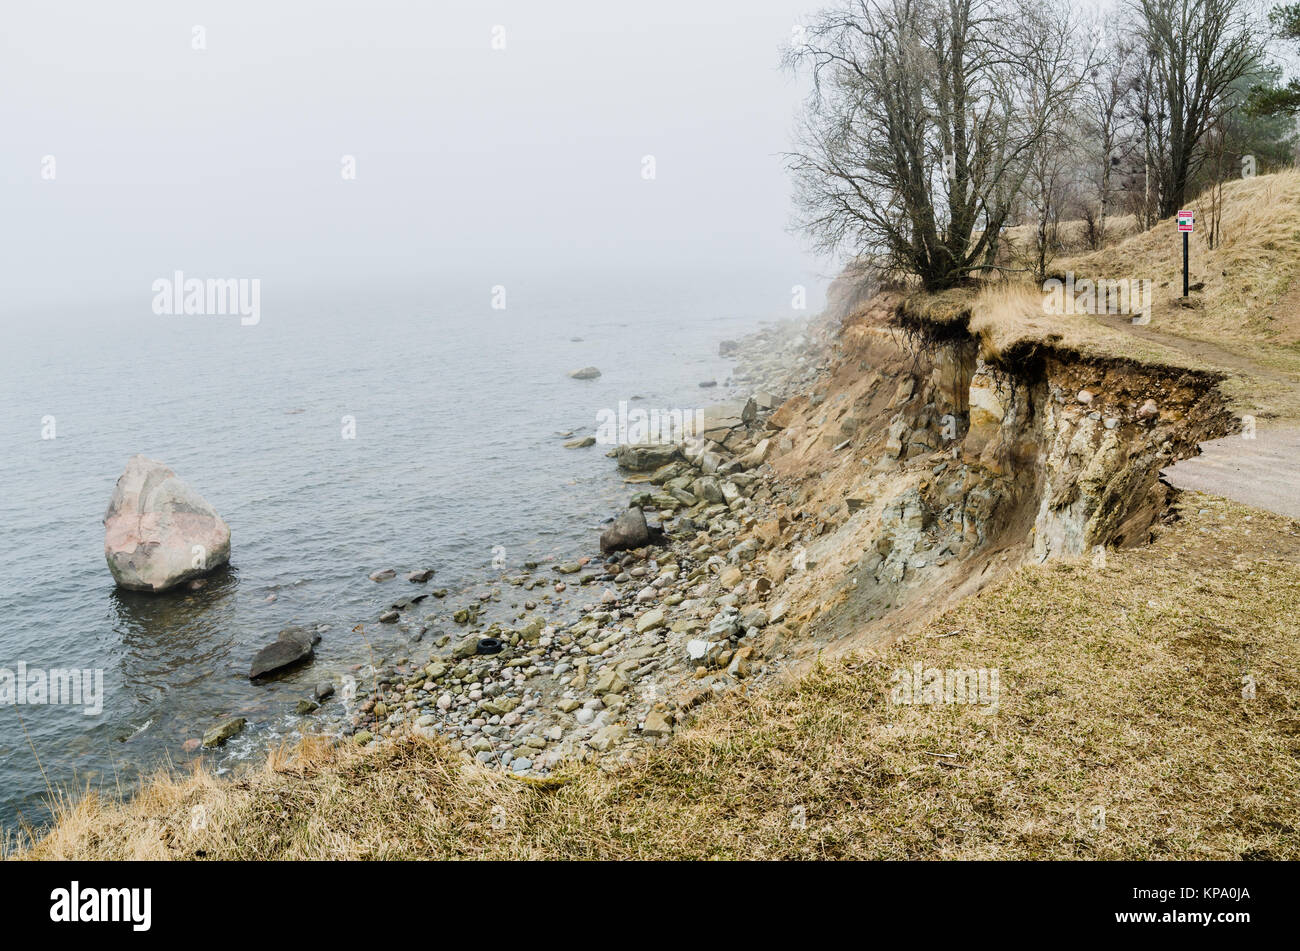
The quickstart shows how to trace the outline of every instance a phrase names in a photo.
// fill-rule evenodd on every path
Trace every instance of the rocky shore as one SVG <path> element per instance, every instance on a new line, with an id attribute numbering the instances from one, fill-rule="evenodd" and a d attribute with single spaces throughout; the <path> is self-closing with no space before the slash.
<path id="1" fill-rule="evenodd" d="M 558 563 L 501 564 L 497 583 L 468 593 L 409 588 L 391 568 L 372 575 L 374 582 L 418 592 L 393 600 L 374 622 L 407 635 L 403 651 L 344 675 L 336 696 L 302 697 L 299 712 L 363 745 L 410 731 L 443 738 L 484 765 L 540 779 L 571 761 L 628 757 L 649 744 L 663 744 L 710 698 L 761 687 L 813 654 L 881 647 L 1025 561 L 1085 555 L 1149 540 L 1168 501 L 1159 470 L 1231 424 L 1212 381 L 1165 368 L 1050 354 L 1022 368 L 999 367 L 974 336 L 926 337 L 908 329 L 906 303 L 897 293 L 882 292 L 863 302 L 860 294 L 843 293 L 814 321 L 781 323 L 719 349 L 736 360 L 727 400 L 702 410 L 702 434 L 675 444 L 620 444 L 608 453 L 628 484 L 628 505 L 592 532 L 590 549 Z M 282 637 L 275 653 L 310 655 L 310 640 L 299 635 Z M 417 586 L 429 582 L 427 570 L 407 576 Z M 353 629 L 367 639 L 367 621 Z"/>
<path id="2" fill-rule="evenodd" d="M 779 672 L 792 631 L 786 624 L 786 606 L 770 600 L 777 580 L 760 572 L 755 557 L 780 535 L 773 509 L 783 491 L 766 462 L 773 445 L 768 422 L 781 397 L 815 380 L 821 364 L 810 323 L 791 320 L 719 349 L 738 360 L 730 385 L 735 399 L 707 408 L 704 436 L 673 445 L 623 445 L 609 452 L 630 487 L 629 509 L 611 518 L 597 549 L 557 565 L 526 563 L 477 599 L 413 621 L 426 633 L 431 650 L 345 682 L 341 697 L 351 716 L 344 734 L 364 745 L 407 730 L 445 737 L 480 763 L 542 778 L 570 760 L 625 756 L 640 744 L 663 744 L 691 710 L 711 696 L 764 683 Z M 397 601 L 380 620 L 398 623 L 416 611 L 422 595 Z M 510 621 L 485 622 L 508 608 Z"/>

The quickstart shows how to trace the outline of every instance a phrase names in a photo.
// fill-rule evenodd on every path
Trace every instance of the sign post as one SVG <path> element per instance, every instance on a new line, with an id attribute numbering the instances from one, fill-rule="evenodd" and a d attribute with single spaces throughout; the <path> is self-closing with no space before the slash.
<path id="1" fill-rule="evenodd" d="M 1182 238 L 1183 264 L 1183 298 L 1188 297 L 1188 253 L 1189 235 L 1194 229 L 1194 212 L 1190 210 L 1180 210 L 1177 214 L 1177 226 Z"/>

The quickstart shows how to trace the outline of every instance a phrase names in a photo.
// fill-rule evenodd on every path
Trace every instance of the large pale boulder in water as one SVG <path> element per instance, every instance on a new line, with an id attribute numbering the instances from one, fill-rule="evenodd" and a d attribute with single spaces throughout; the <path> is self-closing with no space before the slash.
<path id="1" fill-rule="evenodd" d="M 207 573 L 230 560 L 230 529 L 209 503 L 165 465 L 142 455 L 132 456 L 118 481 L 105 516 L 105 557 L 117 585 L 132 590 L 160 592 Z"/>

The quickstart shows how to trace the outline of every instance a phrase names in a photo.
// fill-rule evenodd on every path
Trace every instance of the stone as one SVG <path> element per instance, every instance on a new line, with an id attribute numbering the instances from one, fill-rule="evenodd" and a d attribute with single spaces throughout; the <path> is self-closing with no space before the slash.
<path id="1" fill-rule="evenodd" d="M 642 728 L 642 734 L 651 737 L 660 737 L 670 735 L 672 731 L 672 725 L 666 714 L 658 710 L 651 710 L 645 717 Z"/>
<path id="2" fill-rule="evenodd" d="M 422 569 L 424 570 L 413 571 L 407 575 L 407 580 L 413 583 L 424 583 L 430 580 L 435 572 L 431 569 Z"/>
<path id="3" fill-rule="evenodd" d="M 1081 389 L 1076 396 L 1077 401 L 1081 404 L 1087 405 L 1091 403 L 1094 397 L 1092 393 L 1085 389 Z"/>
<path id="4" fill-rule="evenodd" d="M 598 752 L 606 752 L 621 741 L 626 735 L 627 727 L 617 724 L 613 724 L 600 729 L 587 741 L 587 745 Z"/>
<path id="5" fill-rule="evenodd" d="M 700 435 L 707 439 L 725 446 L 737 434 L 744 431 L 745 427 L 756 418 L 757 407 L 752 399 L 743 403 L 736 401 L 714 404 L 703 409 L 702 431 Z"/>
<path id="6" fill-rule="evenodd" d="M 600 697 L 606 694 L 620 695 L 628 686 L 626 681 L 617 670 L 611 667 L 607 667 L 598 675 L 591 692 Z"/>
<path id="7" fill-rule="evenodd" d="M 314 693 L 315 697 L 319 702 L 327 699 L 335 694 L 335 689 L 332 683 L 328 682 L 322 682 L 315 687 Z"/>
<path id="8" fill-rule="evenodd" d="M 587 448 L 595 445 L 596 441 L 595 436 L 588 436 L 568 441 L 563 444 L 565 448 L 570 449 Z"/>
<path id="9" fill-rule="evenodd" d="M 664 626 L 665 620 L 664 610 L 656 608 L 646 612 L 637 619 L 635 631 L 640 635 Z"/>
<path id="10" fill-rule="evenodd" d="M 230 560 L 230 529 L 213 507 L 164 464 L 139 454 L 130 459 L 118 480 L 103 521 L 105 529 L 104 552 L 109 569 L 118 586 L 130 590 L 161 592 L 208 573 Z"/>
<path id="11" fill-rule="evenodd" d="M 595 379 L 601 376 L 601 371 L 593 365 L 572 371 L 568 374 L 571 379 L 588 380 Z"/>
<path id="12" fill-rule="evenodd" d="M 676 460 L 680 454 L 680 448 L 674 444 L 626 444 L 618 446 L 615 452 L 615 459 L 620 468 L 636 472 L 652 472 Z"/>
<path id="13" fill-rule="evenodd" d="M 295 706 L 295 713 L 299 715 L 307 715 L 319 709 L 320 704 L 313 700 L 309 699 L 299 699 Z"/>
<path id="14" fill-rule="evenodd" d="M 742 465 L 746 468 L 753 468 L 763 464 L 767 459 L 770 453 L 772 446 L 772 441 L 766 438 L 759 441 L 742 459 Z"/>
<path id="15" fill-rule="evenodd" d="M 642 547 L 650 540 L 650 534 L 643 511 L 639 507 L 627 509 L 600 537 L 600 546 L 602 553 L 608 554 L 613 552 Z"/>
<path id="16" fill-rule="evenodd" d="M 258 651 L 251 662 L 248 679 L 256 679 L 278 671 L 284 670 L 309 660 L 314 656 L 313 643 L 310 634 L 299 628 L 286 628 L 278 637 L 276 641 Z"/>
<path id="17" fill-rule="evenodd" d="M 395 577 L 396 573 L 394 569 L 381 569 L 373 572 L 368 576 L 371 581 L 379 582 L 389 580 Z"/>
<path id="18" fill-rule="evenodd" d="M 746 646 L 737 650 L 733 656 L 727 668 L 727 674 L 733 678 L 738 679 L 749 676 L 751 672 L 751 660 L 753 653 L 753 647 Z"/>
<path id="19" fill-rule="evenodd" d="M 246 724 L 246 719 L 242 717 L 235 717 L 222 722 L 205 733 L 202 740 L 203 747 L 210 748 L 221 746 L 229 739 L 242 731 Z"/>

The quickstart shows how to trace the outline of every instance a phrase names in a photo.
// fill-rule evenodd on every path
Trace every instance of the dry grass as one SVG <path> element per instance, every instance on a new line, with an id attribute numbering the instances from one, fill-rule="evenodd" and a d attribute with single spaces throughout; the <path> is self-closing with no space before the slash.
<path id="1" fill-rule="evenodd" d="M 1197 213 L 1197 231 L 1190 237 L 1189 281 L 1206 285 L 1195 297 L 1202 306 L 1187 308 L 1176 305 L 1181 293 L 1181 239 L 1171 218 L 1150 230 L 1129 236 L 1119 246 L 1055 261 L 1053 270 L 1095 278 L 1152 279 L 1156 285 L 1156 304 L 1151 327 L 1189 339 L 1211 341 L 1225 346 L 1242 345 L 1253 351 L 1263 342 L 1295 343 L 1295 327 L 1275 313 L 1274 308 L 1300 276 L 1300 171 L 1292 170 L 1229 183 L 1225 186 L 1221 244 L 1212 251 L 1205 246 L 1208 210 L 1201 199 L 1191 202 Z"/>
<path id="2" fill-rule="evenodd" d="M 964 326 L 980 338 L 984 357 L 1014 363 L 1044 346 L 1089 358 L 1212 371 L 1223 378 L 1222 391 L 1239 413 L 1251 413 L 1264 420 L 1300 421 L 1300 171 L 1292 170 L 1230 183 L 1224 187 L 1223 240 L 1213 251 L 1205 246 L 1205 202 L 1196 199 L 1198 229 L 1191 241 L 1191 283 L 1205 286 L 1181 299 L 1181 240 L 1172 219 L 1142 233 L 1129 226 L 1111 232 L 1112 244 L 1102 250 L 1054 260 L 1051 271 L 1059 276 L 1071 272 L 1077 281 L 1150 280 L 1154 298 L 1147 325 L 1133 325 L 1129 316 L 1050 314 L 1042 288 L 1022 277 L 1003 277 L 936 295 L 913 294 L 901 305 L 904 321 L 944 337 Z"/>
<path id="3" fill-rule="evenodd" d="M 1049 346 L 1056 350 L 1099 359 L 1117 359 L 1154 366 L 1184 369 L 1202 369 L 1203 363 L 1179 350 L 1154 340 L 1136 338 L 1130 333 L 1083 315 L 1061 315 L 1049 313 L 1044 307 L 1045 295 L 1035 284 L 999 282 L 982 286 L 972 294 L 968 291 L 969 331 L 980 339 L 985 358 L 1014 359 L 1040 346 Z"/>
<path id="4" fill-rule="evenodd" d="M 296 755 L 278 754 L 263 771 L 227 783 L 203 774 L 159 777 L 125 805 L 92 798 L 61 806 L 57 828 L 22 855 L 29 858 L 986 858 L 1299 858 L 1300 651 L 1291 617 L 1300 595 L 1300 525 L 1219 500 L 1189 495 L 1185 518 L 1149 548 L 1112 553 L 1104 569 L 1081 562 L 1023 568 L 879 654 L 829 662 L 766 694 L 733 695 L 712 705 L 669 746 L 619 768 L 576 767 L 563 783 L 531 784 L 484 771 L 438 743 L 414 738 L 372 749 L 306 747 Z M 893 671 L 919 663 L 925 668 L 998 668 L 1001 688 L 998 709 L 976 705 L 900 706 L 889 702 Z M 1242 696 L 1247 674 L 1259 685 L 1253 700 Z M 193 826 L 194 809 L 202 806 L 207 825 Z"/>

